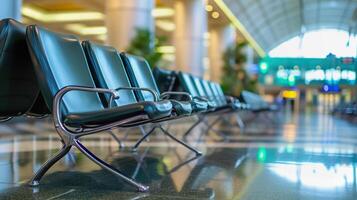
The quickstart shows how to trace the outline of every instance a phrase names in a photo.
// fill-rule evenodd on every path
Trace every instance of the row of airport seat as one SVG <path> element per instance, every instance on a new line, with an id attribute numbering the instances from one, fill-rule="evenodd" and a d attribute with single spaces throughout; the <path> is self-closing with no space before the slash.
<path id="1" fill-rule="evenodd" d="M 332 110 L 332 114 L 347 118 L 348 119 L 353 120 L 357 118 L 357 102 L 353 102 L 349 103 L 342 103 L 338 105 Z"/>
<path id="2" fill-rule="evenodd" d="M 140 191 L 148 191 L 148 186 L 138 183 L 96 156 L 79 141 L 81 137 L 117 128 L 124 128 L 137 127 L 143 125 L 150 125 L 154 127 L 142 137 L 133 148 L 136 149 L 140 143 L 156 129 L 160 130 L 166 135 L 200 156 L 202 153 L 176 137 L 163 128 L 161 124 L 169 121 L 191 116 L 202 116 L 224 112 L 233 112 L 252 108 L 246 103 L 241 103 L 239 99 L 225 96 L 219 84 L 182 72 L 178 72 L 177 76 L 180 80 L 182 89 L 162 91 L 162 83 L 158 86 L 150 67 L 144 58 L 118 52 L 115 48 L 94 43 L 90 41 L 80 41 L 76 36 L 54 32 L 36 25 L 26 26 L 12 19 L 5 19 L 0 22 L 0 116 L 3 121 L 23 114 L 39 117 L 51 114 L 53 118 L 55 128 L 61 138 L 63 147 L 38 170 L 30 182 L 30 186 L 37 186 L 42 177 L 55 163 L 69 152 L 72 147 L 78 148 L 81 152 L 98 165 L 119 177 Z"/>
<path id="3" fill-rule="evenodd" d="M 163 69 L 156 67 L 153 71 L 155 77 L 159 85 L 160 91 L 181 91 L 186 92 L 194 96 L 207 96 L 208 98 L 217 96 L 226 97 L 219 100 L 218 104 L 227 106 L 231 106 L 240 108 L 245 110 L 248 109 L 253 112 L 273 111 L 278 109 L 275 106 L 268 103 L 259 95 L 245 90 L 242 91 L 239 97 L 229 96 L 225 95 L 221 87 L 218 83 L 213 83 L 209 81 L 205 80 L 193 75 L 182 72 L 175 71 L 173 70 Z M 210 90 L 209 86 L 212 84 L 216 85 Z"/>

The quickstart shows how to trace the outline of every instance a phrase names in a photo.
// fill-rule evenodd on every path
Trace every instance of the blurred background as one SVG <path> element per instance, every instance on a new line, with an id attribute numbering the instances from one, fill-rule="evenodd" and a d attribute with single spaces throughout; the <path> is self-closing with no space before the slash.
<path id="1" fill-rule="evenodd" d="M 83 40 L 89 39 L 97 42 L 111 45 L 122 51 L 144 56 L 152 66 L 189 72 L 208 79 L 220 82 L 228 94 L 238 96 L 243 89 L 259 93 L 268 101 L 276 103 L 296 112 L 306 109 L 321 112 L 329 112 L 339 105 L 355 102 L 357 94 L 356 80 L 357 62 L 357 0 L 351 0 L 174 0 L 130 0 L 124 1 L 110 0 L 1 0 L 0 18 L 11 16 L 27 24 L 38 24 L 57 31 L 75 34 Z"/>

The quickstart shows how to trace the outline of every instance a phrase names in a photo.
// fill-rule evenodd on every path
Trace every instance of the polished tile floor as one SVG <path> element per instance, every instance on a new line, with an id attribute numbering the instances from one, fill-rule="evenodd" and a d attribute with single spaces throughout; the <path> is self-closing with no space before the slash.
<path id="1" fill-rule="evenodd" d="M 149 141 L 142 144 L 136 153 L 131 152 L 130 148 L 141 135 L 139 130 L 133 130 L 124 141 L 125 147 L 119 150 L 117 142 L 109 135 L 105 133 L 83 139 L 83 143 L 94 153 L 139 182 L 149 185 L 151 189 L 149 193 L 137 193 L 134 189 L 100 168 L 75 149 L 51 169 L 44 177 L 39 187 L 30 187 L 26 184 L 35 170 L 60 148 L 60 141 L 53 129 L 50 119 L 39 120 L 20 118 L 0 125 L 0 199 L 219 199 L 315 199 L 357 199 L 357 125 L 326 114 L 306 113 L 293 114 L 289 113 L 255 116 L 248 113 L 242 113 L 246 126 L 242 131 L 227 121 L 206 133 L 205 125 L 199 126 L 188 139 L 189 143 L 204 152 L 204 156 L 198 157 L 181 146 L 168 139 L 161 133 L 154 134 Z M 180 138 L 195 118 L 184 121 L 178 121 L 173 125 L 163 125 Z M 120 138 L 125 135 L 125 130 L 115 130 L 116 135 Z"/>

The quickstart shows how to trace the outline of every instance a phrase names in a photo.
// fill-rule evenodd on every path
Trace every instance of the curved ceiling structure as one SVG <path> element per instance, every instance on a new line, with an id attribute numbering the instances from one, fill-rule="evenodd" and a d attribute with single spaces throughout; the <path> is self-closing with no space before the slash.
<path id="1" fill-rule="evenodd" d="M 273 0 L 223 0 L 240 22 L 244 25 L 246 29 L 259 45 L 267 52 L 269 51 L 281 43 L 295 36 L 302 34 L 307 31 L 329 28 L 330 29 L 337 29 L 349 31 L 353 33 L 357 33 L 357 0 Z"/>

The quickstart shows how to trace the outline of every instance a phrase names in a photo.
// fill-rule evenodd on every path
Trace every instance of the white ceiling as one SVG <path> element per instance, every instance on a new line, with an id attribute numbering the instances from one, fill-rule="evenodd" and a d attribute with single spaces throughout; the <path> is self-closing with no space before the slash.
<path id="1" fill-rule="evenodd" d="M 353 32 L 357 32 L 357 16 L 352 17 L 353 15 L 357 15 L 357 0 L 223 0 L 241 22 L 252 36 L 263 49 L 267 52 L 286 40 L 298 35 L 305 31 L 327 28 L 347 30 L 348 32 L 351 28 Z"/>

